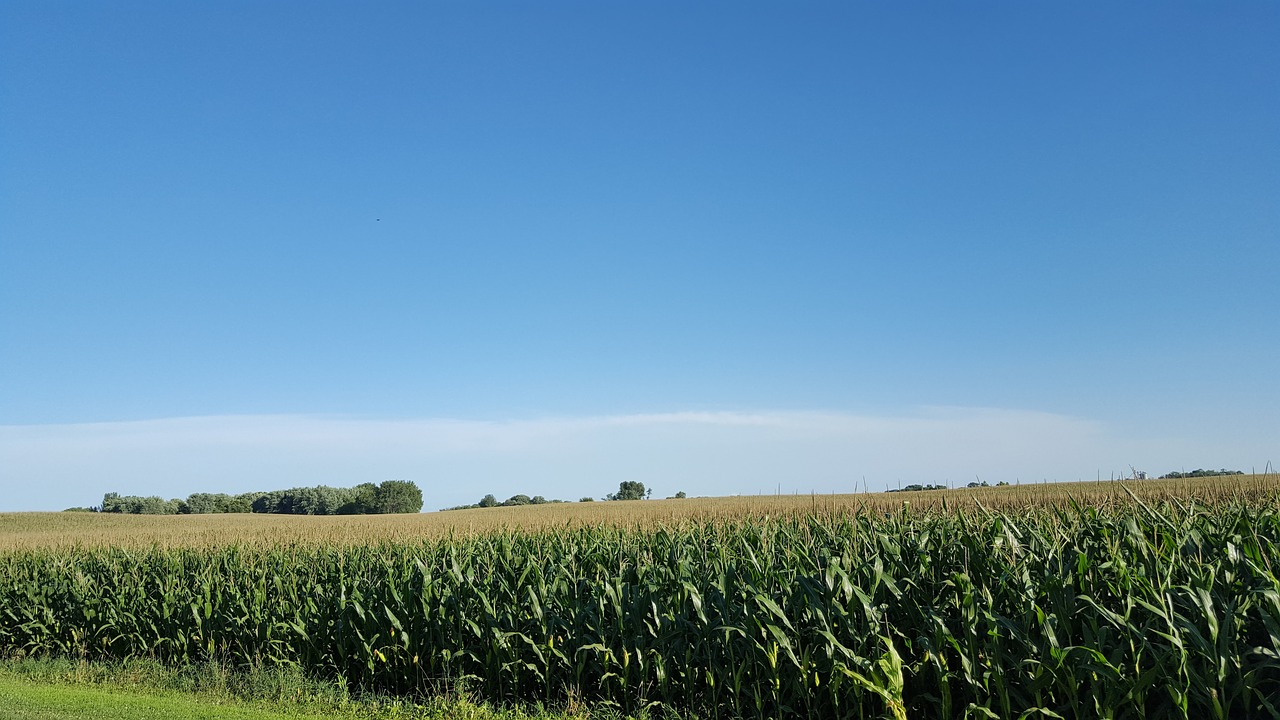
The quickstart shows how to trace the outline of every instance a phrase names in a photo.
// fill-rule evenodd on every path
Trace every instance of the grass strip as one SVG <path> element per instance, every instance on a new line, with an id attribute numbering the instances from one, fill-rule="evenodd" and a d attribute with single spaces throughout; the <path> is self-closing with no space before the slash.
<path id="1" fill-rule="evenodd" d="M 210 698 L 171 691 L 150 691 L 102 686 L 75 686 L 56 684 L 44 684 L 21 678 L 0 676 L 0 720 L 298 720 L 304 718 L 325 718 L 344 717 L 331 712 L 293 708 L 269 707 L 261 703 L 211 704 Z"/>
<path id="2" fill-rule="evenodd" d="M 344 686 L 312 680 L 296 670 L 280 669 L 233 670 L 211 663 L 168 667 L 155 661 L 134 659 L 121 662 L 88 662 L 57 658 L 29 659 L 0 660 L 0 720 L 148 720 L 152 718 L 168 720 L 304 720 L 308 718 L 329 718 L 337 720 L 592 720 L 621 720 L 617 713 L 569 714 L 531 710 L 497 708 L 487 704 L 477 704 L 464 697 L 438 697 L 418 702 L 403 698 L 351 694 Z"/>

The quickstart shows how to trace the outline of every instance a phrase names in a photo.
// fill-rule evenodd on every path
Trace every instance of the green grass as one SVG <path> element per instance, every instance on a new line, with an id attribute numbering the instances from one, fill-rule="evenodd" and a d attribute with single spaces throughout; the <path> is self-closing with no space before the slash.
<path id="1" fill-rule="evenodd" d="M 0 720 L 199 720 L 274 720 L 341 717 L 328 712 L 273 708 L 260 704 L 235 703 L 225 704 L 210 704 L 209 698 L 173 692 L 133 690 L 103 686 L 71 686 L 39 683 L 17 677 L 0 677 Z"/>
<path id="2" fill-rule="evenodd" d="M 91 663 L 62 659 L 0 661 L 0 720 L 150 720 L 304 720 L 308 718 L 331 718 L 339 720 L 590 720 L 586 715 L 499 709 L 460 697 L 438 698 L 415 703 L 403 698 L 351 695 L 344 686 L 312 681 L 295 670 L 234 671 L 211 663 L 171 667 L 147 660 Z"/>

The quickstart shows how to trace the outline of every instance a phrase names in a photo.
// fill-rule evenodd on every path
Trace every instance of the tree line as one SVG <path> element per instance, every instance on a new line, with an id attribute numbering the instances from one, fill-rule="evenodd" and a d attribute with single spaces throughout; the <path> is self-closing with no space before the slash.
<path id="1" fill-rule="evenodd" d="M 481 508 L 562 503 L 567 502 L 563 500 L 548 500 L 541 495 L 530 496 L 522 494 L 517 494 L 504 501 L 500 501 L 492 494 L 488 494 L 475 504 L 460 505 L 441 509 L 445 511 Z M 620 500 L 638 500 L 652 498 L 652 489 L 647 490 L 642 482 L 635 481 L 624 481 L 619 484 L 619 492 L 606 494 L 605 500 L 609 501 Z M 681 491 L 667 499 L 681 499 L 686 497 L 686 493 Z M 595 498 L 589 497 L 583 497 L 578 502 L 593 502 Z"/>
<path id="2" fill-rule="evenodd" d="M 238 494 L 210 493 L 194 493 L 184 500 L 176 499 L 166 500 L 159 496 L 128 496 L 113 492 L 106 493 L 99 508 L 75 508 L 71 510 L 86 510 L 109 513 L 165 515 L 185 514 L 252 513 L 306 515 L 338 515 L 416 513 L 421 511 L 423 504 L 422 491 L 411 481 L 388 480 L 380 484 L 365 483 L 349 488 L 318 486 Z"/>
<path id="3" fill-rule="evenodd" d="M 549 500 L 540 495 L 531 496 L 524 494 L 517 494 L 504 501 L 500 501 L 492 494 L 487 494 L 475 504 L 467 504 L 445 508 L 441 510 L 455 510 L 494 507 L 509 507 L 527 505 L 553 504 L 564 503 L 567 501 L 556 499 Z"/>
<path id="4" fill-rule="evenodd" d="M 1220 469 L 1216 470 L 1202 469 L 1198 469 L 1188 472 L 1170 472 L 1164 475 L 1160 476 L 1160 479 L 1177 479 L 1190 478 L 1211 477 L 1233 475 L 1244 475 L 1243 471 Z"/>

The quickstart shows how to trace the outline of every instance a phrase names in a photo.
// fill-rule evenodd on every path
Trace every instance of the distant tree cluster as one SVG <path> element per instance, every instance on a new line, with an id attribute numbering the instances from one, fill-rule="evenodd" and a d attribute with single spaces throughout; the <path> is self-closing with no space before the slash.
<path id="1" fill-rule="evenodd" d="M 637 481 L 624 481 L 619 484 L 619 489 L 617 493 L 613 493 L 606 495 L 606 500 L 612 501 L 619 500 L 638 500 L 645 499 L 647 494 L 644 484 Z M 648 494 L 652 494 L 650 489 Z"/>
<path id="2" fill-rule="evenodd" d="M 366 483 L 350 488 L 320 486 L 233 495 L 217 493 L 194 493 L 185 500 L 174 499 L 166 500 L 158 496 L 125 496 L 112 492 L 105 495 L 99 511 L 105 513 L 168 515 L 181 514 L 255 513 L 309 515 L 335 515 L 417 513 L 421 511 L 423 500 L 422 492 L 413 482 L 393 480 L 379 484 Z"/>
<path id="3" fill-rule="evenodd" d="M 1175 479 L 1192 478 L 1211 477 L 1233 475 L 1243 475 L 1243 471 L 1220 469 L 1216 470 L 1206 469 L 1197 469 L 1189 472 L 1171 472 L 1161 476 L 1160 479 Z"/>
<path id="4" fill-rule="evenodd" d="M 107 513 L 142 514 L 149 515 L 166 515 L 179 514 L 184 502 L 177 499 L 167 500 L 158 496 L 122 496 L 116 492 L 105 493 L 100 511 Z"/>
<path id="5" fill-rule="evenodd" d="M 509 507 L 527 505 L 554 504 L 563 503 L 567 501 L 556 499 L 549 500 L 540 495 L 530 496 L 523 494 L 517 494 L 504 501 L 500 501 L 492 494 L 487 494 L 478 502 L 474 504 L 456 506 L 442 509 L 446 511 L 453 510 L 496 507 Z"/>
<path id="6" fill-rule="evenodd" d="M 946 485 L 940 484 L 912 484 L 899 488 L 888 489 L 886 492 L 909 492 L 935 490 L 944 490 L 948 489 Z"/>
<path id="7" fill-rule="evenodd" d="M 441 509 L 445 511 L 467 509 L 562 503 L 567 501 L 559 500 L 548 500 L 541 496 L 530 497 L 522 494 L 515 495 L 505 501 L 499 501 L 493 494 L 488 494 L 475 504 L 460 505 Z M 640 500 L 652 497 L 652 489 L 646 489 L 643 483 L 636 481 L 624 481 L 619 484 L 618 492 L 607 494 L 604 499 L 610 501 L 619 500 Z M 580 498 L 579 502 L 594 502 L 594 498 L 588 496 Z M 685 498 L 686 494 L 682 491 L 676 494 L 674 498 Z"/>

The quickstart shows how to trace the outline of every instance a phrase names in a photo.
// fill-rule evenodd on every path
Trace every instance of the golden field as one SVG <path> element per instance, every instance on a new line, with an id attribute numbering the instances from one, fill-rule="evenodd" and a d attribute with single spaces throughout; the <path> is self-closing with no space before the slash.
<path id="1" fill-rule="evenodd" d="M 307 516 L 249 514 L 152 516 L 61 512 L 0 513 L 0 549 L 30 549 L 60 547 L 197 547 L 236 544 L 294 545 L 329 544 L 350 545 L 468 535 L 503 529 L 536 529 L 605 525 L 640 527 L 742 517 L 900 511 L 907 503 L 912 513 L 960 509 L 1014 510 L 1021 507 L 1065 505 L 1070 502 L 1091 506 L 1167 500 L 1207 502 L 1239 497 L 1269 505 L 1280 501 L 1280 473 L 1190 479 L 1051 483 L 914 492 L 817 495 L 759 495 L 681 499 L 549 504 L 433 512 L 411 515 Z"/>

